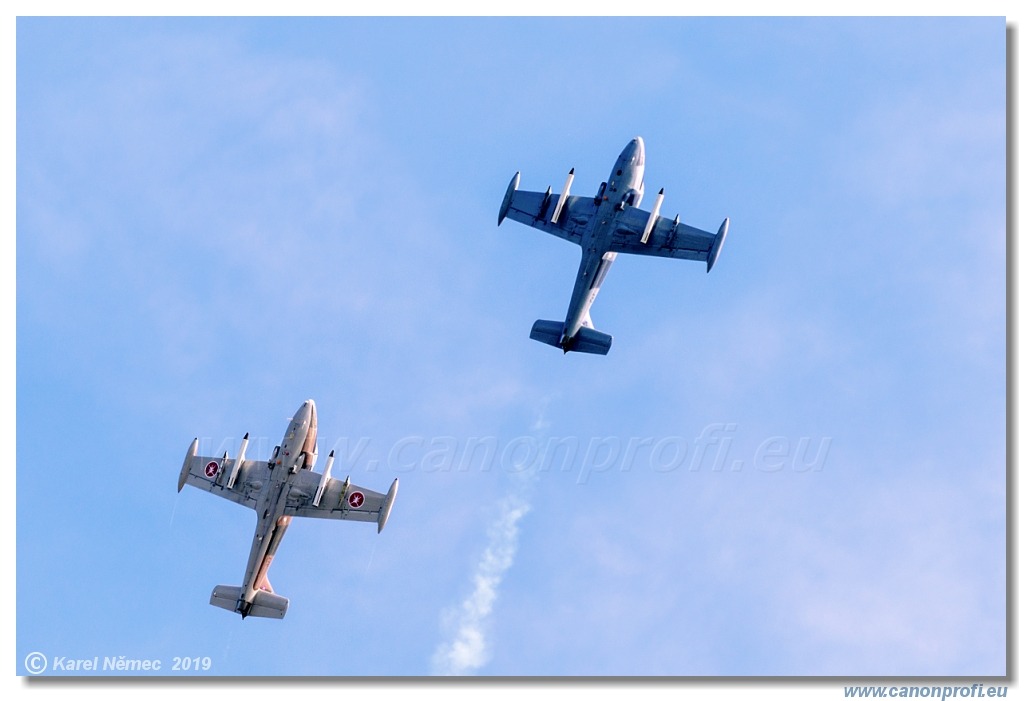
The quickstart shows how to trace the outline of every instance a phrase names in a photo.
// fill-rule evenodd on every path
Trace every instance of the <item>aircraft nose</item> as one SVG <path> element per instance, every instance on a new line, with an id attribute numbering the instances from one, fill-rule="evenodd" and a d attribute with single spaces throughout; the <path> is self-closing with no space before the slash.
<path id="1" fill-rule="evenodd" d="M 310 419 L 315 420 L 316 416 L 316 406 L 313 399 L 306 399 L 296 413 L 295 418 L 301 422 L 303 418 L 307 417 Z"/>
<path id="2" fill-rule="evenodd" d="M 639 136 L 635 136 L 625 147 L 620 157 L 624 162 L 636 165 L 643 165 L 645 158 L 645 148 L 643 139 Z"/>
<path id="3" fill-rule="evenodd" d="M 639 136 L 636 136 L 631 143 L 633 144 L 635 153 L 635 163 L 639 165 L 643 164 L 645 160 L 645 147 L 643 139 Z"/>

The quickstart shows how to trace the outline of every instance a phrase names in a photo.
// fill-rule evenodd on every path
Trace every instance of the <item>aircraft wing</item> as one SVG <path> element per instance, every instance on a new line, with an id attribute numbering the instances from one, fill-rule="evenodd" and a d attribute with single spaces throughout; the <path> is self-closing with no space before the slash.
<path id="1" fill-rule="evenodd" d="M 557 223 L 551 223 L 551 217 L 556 208 L 559 196 L 554 194 L 516 190 L 510 191 L 511 197 L 503 216 L 546 232 L 579 245 L 585 231 L 596 213 L 597 207 L 593 197 L 571 195 L 567 197 Z"/>
<path id="2" fill-rule="evenodd" d="M 287 504 L 284 513 L 291 516 L 375 522 L 378 524 L 378 532 L 382 529 L 390 513 L 397 490 L 398 480 L 394 481 L 387 494 L 383 494 L 352 484 L 347 480 L 340 480 L 328 476 L 318 504 L 314 503 L 324 475 L 308 470 L 300 470 L 292 480 Z"/>
<path id="3" fill-rule="evenodd" d="M 270 471 L 265 461 L 244 460 L 238 469 L 233 486 L 228 487 L 236 460 L 199 456 L 191 452 L 186 457 L 179 479 L 178 492 L 185 483 L 255 510 L 258 496 L 263 485 L 269 477 Z"/>
<path id="4" fill-rule="evenodd" d="M 716 261 L 727 233 L 729 220 L 724 221 L 717 234 L 705 231 L 658 215 L 646 243 L 641 241 L 650 213 L 638 208 L 628 207 L 616 218 L 616 226 L 610 250 L 615 252 L 694 260 L 707 261 L 708 272 Z"/>

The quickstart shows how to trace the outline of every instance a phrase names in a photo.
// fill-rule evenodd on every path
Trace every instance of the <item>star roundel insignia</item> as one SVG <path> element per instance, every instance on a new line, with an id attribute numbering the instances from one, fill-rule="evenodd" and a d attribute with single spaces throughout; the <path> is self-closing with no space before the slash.
<path id="1" fill-rule="evenodd" d="M 205 467 L 205 475 L 209 478 L 213 478 L 217 473 L 219 469 L 219 464 L 215 461 L 210 461 Z"/>
<path id="2" fill-rule="evenodd" d="M 348 498 L 349 505 L 353 508 L 360 508 L 364 501 L 364 496 L 360 491 L 352 492 Z"/>

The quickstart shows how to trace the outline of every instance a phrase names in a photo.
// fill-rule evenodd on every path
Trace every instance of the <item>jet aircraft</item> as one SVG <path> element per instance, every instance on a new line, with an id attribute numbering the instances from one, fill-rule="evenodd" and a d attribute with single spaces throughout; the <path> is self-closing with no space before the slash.
<path id="1" fill-rule="evenodd" d="M 577 244 L 582 248 L 582 257 L 565 321 L 537 320 L 531 330 L 530 338 L 564 350 L 604 355 L 610 350 L 613 336 L 595 330 L 589 314 L 602 283 L 618 253 L 626 253 L 705 261 L 709 273 L 717 260 L 728 231 L 729 219 L 725 219 L 715 234 L 680 223 L 679 215 L 671 220 L 659 215 L 665 189 L 659 191 L 651 213 L 638 208 L 644 192 L 645 149 L 642 138 L 637 136 L 628 143 L 617 159 L 607 182 L 602 182 L 595 197 L 568 195 L 575 171 L 570 170 L 561 195 L 554 196 L 550 187 L 544 193 L 519 190 L 520 173 L 516 172 L 507 189 L 498 216 L 499 226 L 506 217 Z"/>
<path id="2" fill-rule="evenodd" d="M 334 451 L 329 454 L 323 474 L 312 472 L 317 458 L 317 415 L 315 402 L 308 398 L 296 412 L 290 422 L 281 445 L 276 447 L 269 461 L 246 460 L 245 455 L 249 437 L 245 433 L 237 459 L 229 459 L 227 452 L 220 458 L 197 456 L 198 438 L 193 440 L 187 452 L 178 481 L 178 491 L 188 484 L 255 510 L 258 519 L 242 586 L 218 585 L 212 592 L 210 604 L 242 615 L 281 619 L 287 612 L 289 600 L 275 593 L 267 577 L 268 570 L 292 517 L 297 516 L 376 522 L 378 534 L 387 522 L 397 492 L 398 478 L 393 481 L 386 495 L 350 484 L 349 477 L 342 481 L 331 477 Z"/>

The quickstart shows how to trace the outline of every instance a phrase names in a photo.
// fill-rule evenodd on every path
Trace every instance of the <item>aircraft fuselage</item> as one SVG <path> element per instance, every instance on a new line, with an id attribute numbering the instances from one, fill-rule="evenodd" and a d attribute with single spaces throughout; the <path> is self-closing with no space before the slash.
<path id="1" fill-rule="evenodd" d="M 616 216 L 627 206 L 639 206 L 643 193 L 643 183 L 645 152 L 643 140 L 636 136 L 626 146 L 617 159 L 606 184 L 603 184 L 596 197 L 598 208 L 592 224 L 583 234 L 581 245 L 582 252 L 580 265 L 567 313 L 562 341 L 563 348 L 568 348 L 572 344 L 572 340 L 589 319 L 589 311 L 617 254 L 609 250 L 615 230 L 614 223 Z"/>
<path id="2" fill-rule="evenodd" d="M 276 448 L 270 461 L 270 478 L 261 491 L 256 509 L 258 519 L 242 586 L 242 595 L 237 609 L 245 618 L 258 590 L 268 587 L 267 572 L 292 517 L 284 514 L 288 501 L 289 484 L 291 476 L 301 469 L 311 469 L 315 463 L 317 426 L 316 403 L 311 399 L 305 401 L 292 418 L 280 446 Z"/>

